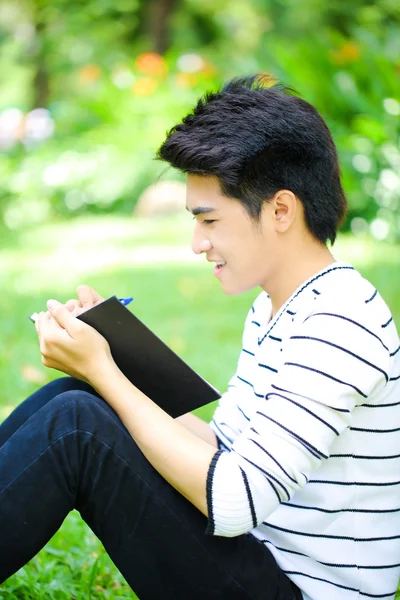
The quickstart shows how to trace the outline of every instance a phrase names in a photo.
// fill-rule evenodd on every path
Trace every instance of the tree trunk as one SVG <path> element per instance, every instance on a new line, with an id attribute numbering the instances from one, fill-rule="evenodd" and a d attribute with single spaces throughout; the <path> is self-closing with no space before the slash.
<path id="1" fill-rule="evenodd" d="M 171 44 L 169 20 L 177 5 L 179 0 L 153 0 L 149 13 L 149 29 L 153 42 L 154 51 L 162 55 L 168 50 Z"/>
<path id="2" fill-rule="evenodd" d="M 49 74 L 46 65 L 46 55 L 45 50 L 46 42 L 45 38 L 46 34 L 46 25 L 40 14 L 40 8 L 37 4 L 34 8 L 34 19 L 33 23 L 35 31 L 33 56 L 34 64 L 33 89 L 33 108 L 46 108 L 49 102 L 50 84 Z"/>

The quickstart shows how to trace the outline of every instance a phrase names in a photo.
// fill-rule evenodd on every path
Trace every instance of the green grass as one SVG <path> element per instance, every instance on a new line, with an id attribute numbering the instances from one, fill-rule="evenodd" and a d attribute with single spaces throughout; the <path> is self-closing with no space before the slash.
<path id="1" fill-rule="evenodd" d="M 3 292 L 0 301 L 0 421 L 26 396 L 37 389 L 39 380 L 44 383 L 58 375 L 46 369 L 41 364 L 35 331 L 27 315 L 44 308 L 46 299 L 54 297 L 63 301 L 74 295 L 75 287 L 80 283 L 90 283 L 106 296 L 116 293 L 122 296 L 135 295 L 133 310 L 141 318 L 199 372 L 219 389 L 224 390 L 236 364 L 244 318 L 257 290 L 234 298 L 223 295 L 209 265 L 203 260 L 192 256 L 189 248 L 191 225 L 189 216 L 152 221 L 111 218 L 84 219 L 27 230 L 18 235 L 2 235 L 3 249 L 0 253 L 0 284 Z M 101 544 L 73 511 L 47 546 L 27 565 L 0 587 L 0 599 L 59 599 L 136 598 L 103 550 Z M 377 286 L 391 309 L 398 327 L 400 323 L 400 280 L 398 275 L 399 249 L 393 246 L 348 238 L 339 238 L 335 256 L 350 261 Z M 209 406 L 195 412 L 206 419 L 210 417 L 213 409 Z"/>

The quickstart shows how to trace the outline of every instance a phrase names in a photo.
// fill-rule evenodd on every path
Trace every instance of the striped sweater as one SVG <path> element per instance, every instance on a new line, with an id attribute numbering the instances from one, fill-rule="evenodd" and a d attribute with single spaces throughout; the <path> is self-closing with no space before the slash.
<path id="1" fill-rule="evenodd" d="M 274 554 L 279 567 L 299 586 L 306 600 L 354 600 L 358 598 L 393 599 L 400 574 L 400 353 L 399 338 L 388 307 L 374 287 L 347 263 L 336 262 L 306 281 L 272 319 L 270 297 L 263 291 L 256 299 L 247 317 L 237 371 L 217 408 L 211 425 L 219 440 L 220 447 L 211 464 L 207 480 L 207 494 L 209 514 L 207 533 L 222 536 L 234 536 L 250 531 Z"/>

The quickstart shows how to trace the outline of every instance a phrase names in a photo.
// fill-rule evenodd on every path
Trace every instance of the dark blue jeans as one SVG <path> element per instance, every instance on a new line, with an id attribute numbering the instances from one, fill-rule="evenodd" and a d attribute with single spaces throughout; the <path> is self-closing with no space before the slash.
<path id="1" fill-rule="evenodd" d="M 56 532 L 69 512 L 75 508 L 104 545 L 112 560 L 141 600 L 240 600 L 293 600 L 300 597 L 265 546 L 250 535 L 228 538 L 205 536 L 206 518 L 159 475 L 145 458 L 114 411 L 87 384 L 68 377 L 53 381 L 28 398 L 0 426 L 0 582 L 5 580 L 34 556 Z"/>

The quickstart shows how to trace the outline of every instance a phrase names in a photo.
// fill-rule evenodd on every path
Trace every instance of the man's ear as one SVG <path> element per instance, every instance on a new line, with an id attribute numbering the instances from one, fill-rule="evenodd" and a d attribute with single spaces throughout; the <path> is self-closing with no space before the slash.
<path id="1" fill-rule="evenodd" d="M 290 190 L 281 190 L 276 193 L 271 201 L 274 221 L 275 230 L 278 232 L 283 233 L 292 225 L 296 218 L 298 207 L 298 201 L 296 196 Z"/>

